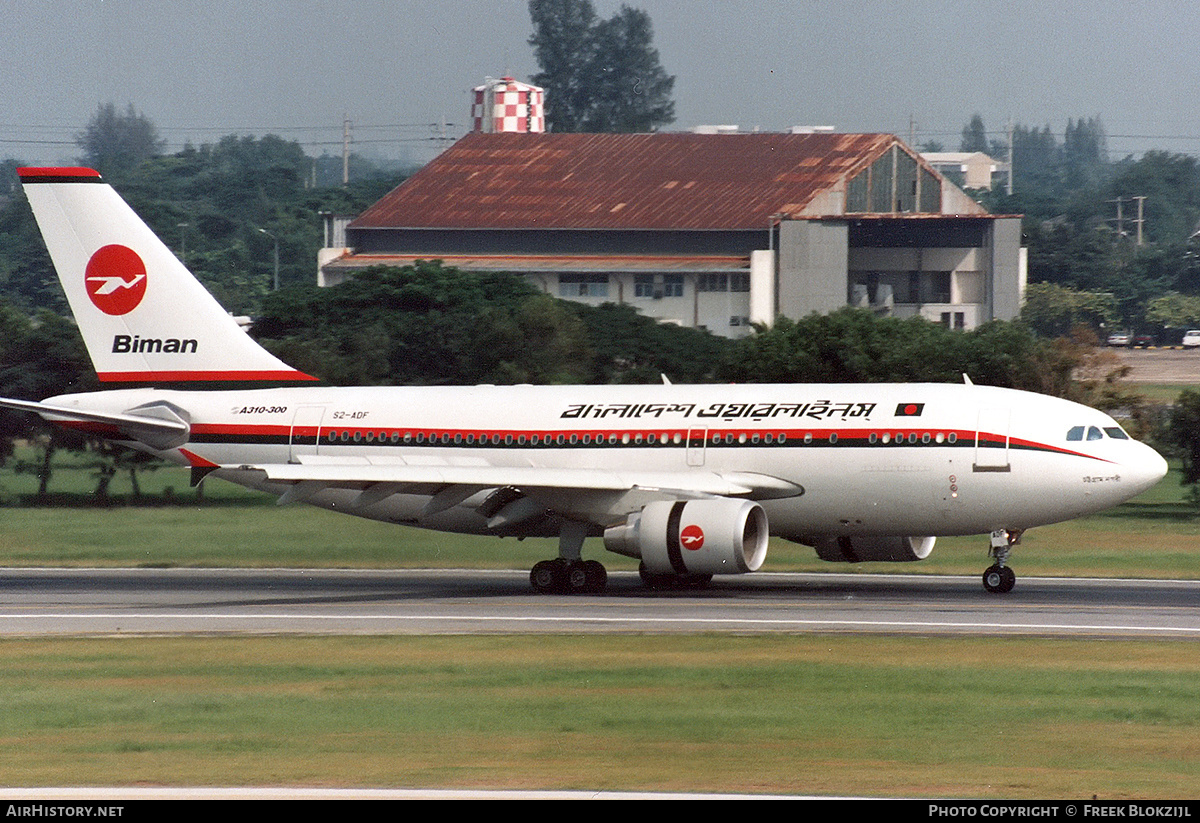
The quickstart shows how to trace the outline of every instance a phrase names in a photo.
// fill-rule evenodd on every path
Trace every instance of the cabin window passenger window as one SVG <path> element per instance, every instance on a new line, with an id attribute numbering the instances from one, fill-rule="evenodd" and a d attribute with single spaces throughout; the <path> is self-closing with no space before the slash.
<path id="1" fill-rule="evenodd" d="M 1070 429 L 1067 435 L 1067 441 L 1083 441 L 1084 426 L 1075 426 Z"/>

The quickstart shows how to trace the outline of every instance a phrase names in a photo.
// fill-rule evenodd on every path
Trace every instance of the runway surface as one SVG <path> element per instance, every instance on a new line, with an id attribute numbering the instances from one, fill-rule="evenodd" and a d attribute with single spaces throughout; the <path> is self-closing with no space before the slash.
<path id="1" fill-rule="evenodd" d="M 551 596 L 532 593 L 526 572 L 449 570 L 37 570 L 0 570 L 0 636 L 67 636 L 279 634 L 685 633 L 689 632 L 762 633 L 866 632 L 900 634 L 1131 637 L 1190 639 L 1200 637 L 1200 581 L 1146 581 L 1020 577 L 1012 594 L 986 595 L 977 577 L 864 574 L 761 574 L 717 580 L 706 590 L 656 593 L 643 588 L 635 573 L 611 573 L 608 590 L 600 595 Z"/>

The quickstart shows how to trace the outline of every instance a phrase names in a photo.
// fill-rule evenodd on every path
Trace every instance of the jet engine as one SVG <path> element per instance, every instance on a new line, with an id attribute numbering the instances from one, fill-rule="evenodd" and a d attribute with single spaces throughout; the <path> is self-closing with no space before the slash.
<path id="1" fill-rule="evenodd" d="M 931 553 L 935 543 L 936 537 L 880 536 L 842 536 L 824 538 L 816 542 L 814 546 L 821 560 L 840 562 L 868 562 L 875 561 L 898 562 L 924 560 Z"/>
<path id="2" fill-rule="evenodd" d="M 723 498 L 712 500 L 662 501 L 648 504 L 640 512 L 630 515 L 625 523 L 606 529 L 604 533 L 605 548 L 612 552 L 640 559 L 647 570 L 654 573 L 711 575 L 748 573 L 758 570 L 765 559 L 769 534 L 766 513 L 758 504 L 750 501 Z"/>

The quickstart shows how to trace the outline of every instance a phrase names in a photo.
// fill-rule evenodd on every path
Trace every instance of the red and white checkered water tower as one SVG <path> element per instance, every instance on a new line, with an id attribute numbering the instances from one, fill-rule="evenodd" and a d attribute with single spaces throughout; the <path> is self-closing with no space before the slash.
<path id="1" fill-rule="evenodd" d="M 487 78 L 484 85 L 475 88 L 472 109 L 472 131 L 490 133 L 496 132 L 541 133 L 545 131 L 544 92 L 542 88 L 517 81 L 510 77 L 499 79 Z"/>

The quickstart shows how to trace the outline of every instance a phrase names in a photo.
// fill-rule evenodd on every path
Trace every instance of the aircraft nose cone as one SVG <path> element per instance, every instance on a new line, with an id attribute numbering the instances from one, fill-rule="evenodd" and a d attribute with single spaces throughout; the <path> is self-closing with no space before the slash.
<path id="1" fill-rule="evenodd" d="M 1157 451 L 1140 443 L 1141 448 L 1137 458 L 1131 461 L 1127 467 L 1127 475 L 1137 487 L 1137 494 L 1147 490 L 1158 483 L 1166 474 L 1168 470 L 1167 462 Z"/>

